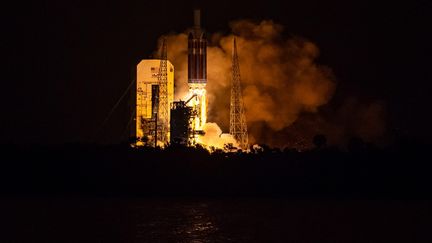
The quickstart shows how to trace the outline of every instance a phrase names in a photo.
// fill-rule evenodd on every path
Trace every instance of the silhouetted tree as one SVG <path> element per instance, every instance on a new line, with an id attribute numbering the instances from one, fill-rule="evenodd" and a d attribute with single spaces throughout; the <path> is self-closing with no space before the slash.
<path id="1" fill-rule="evenodd" d="M 325 135 L 321 134 L 318 134 L 313 137 L 313 144 L 315 145 L 316 149 L 320 149 L 326 146 L 327 144 L 327 139 Z"/>
<path id="2" fill-rule="evenodd" d="M 348 145 L 348 150 L 351 152 L 360 152 L 365 150 L 366 148 L 366 143 L 359 137 L 353 137 L 349 140 Z"/>

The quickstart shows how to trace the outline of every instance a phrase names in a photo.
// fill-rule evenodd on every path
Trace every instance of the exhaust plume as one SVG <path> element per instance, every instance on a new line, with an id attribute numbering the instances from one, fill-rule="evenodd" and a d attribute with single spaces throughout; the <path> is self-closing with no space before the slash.
<path id="1" fill-rule="evenodd" d="M 224 149 L 225 145 L 227 144 L 231 144 L 236 147 L 238 145 L 236 141 L 232 135 L 225 133 L 222 132 L 222 131 L 216 123 L 206 123 L 203 128 L 203 131 L 206 133 L 202 136 L 198 138 L 200 143 L 220 149 Z"/>
<path id="2" fill-rule="evenodd" d="M 241 20 L 230 23 L 232 34 L 228 35 L 223 35 L 219 33 L 211 35 L 207 51 L 208 59 L 208 82 L 207 86 L 208 100 L 208 120 L 217 123 L 225 131 L 229 131 L 229 112 L 231 72 L 231 59 L 232 39 L 236 35 L 239 55 L 242 91 L 249 131 L 249 139 L 251 143 L 266 143 L 272 145 L 274 140 L 272 135 L 291 125 L 303 113 L 316 113 L 319 107 L 327 103 L 333 94 L 335 87 L 333 75 L 329 68 L 318 65 L 314 62 L 320 53 L 317 46 L 308 40 L 298 37 L 284 39 L 281 34 L 283 29 L 281 25 L 266 20 L 259 23 L 255 23 L 247 20 Z M 182 33 L 167 35 L 168 47 L 168 59 L 175 65 L 176 99 L 183 99 L 188 90 L 187 81 L 187 34 Z"/>

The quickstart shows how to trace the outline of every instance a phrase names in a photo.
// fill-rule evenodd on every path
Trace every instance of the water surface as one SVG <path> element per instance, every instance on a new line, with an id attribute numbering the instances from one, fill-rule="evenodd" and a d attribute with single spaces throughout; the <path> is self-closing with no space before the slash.
<path id="1" fill-rule="evenodd" d="M 180 198 L 138 199 L 80 199 L 52 198 L 36 199 L 2 199 L 0 204 L 2 219 L 0 242 L 172 242 L 432 242 L 430 231 L 432 227 L 432 210 L 430 201 L 348 200 L 302 200 L 245 198 L 241 199 L 188 199 Z"/>

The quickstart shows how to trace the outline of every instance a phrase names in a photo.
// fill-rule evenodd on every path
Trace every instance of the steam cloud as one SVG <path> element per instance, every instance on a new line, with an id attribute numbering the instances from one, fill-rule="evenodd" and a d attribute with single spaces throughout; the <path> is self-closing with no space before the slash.
<path id="1" fill-rule="evenodd" d="M 327 103 L 333 93 L 335 87 L 330 70 L 314 63 L 319 53 L 318 48 L 311 42 L 301 38 L 292 38 L 284 41 L 281 36 L 282 26 L 270 21 L 263 21 L 257 24 L 246 20 L 231 22 L 232 35 L 224 36 L 220 34 L 215 34 L 210 37 L 208 50 L 208 82 L 207 89 L 208 93 L 209 121 L 215 122 L 227 130 L 229 125 L 229 101 L 231 74 L 231 64 L 232 42 L 234 35 L 237 39 L 244 104 L 246 109 L 246 116 L 250 132 L 249 134 L 251 143 L 265 143 L 256 129 L 263 121 L 270 129 L 270 133 L 279 131 L 293 123 L 302 112 L 316 112 L 318 107 Z M 168 48 L 168 58 L 174 64 L 176 71 L 176 99 L 182 99 L 186 94 L 188 89 L 187 82 L 187 34 L 172 34 L 167 36 Z"/>
<path id="2" fill-rule="evenodd" d="M 279 134 L 285 130 L 298 119 L 300 114 L 316 113 L 319 107 L 327 103 L 333 94 L 335 89 L 334 78 L 330 69 L 319 65 L 314 62 L 319 54 L 319 50 L 315 44 L 305 39 L 298 37 L 284 39 L 281 34 L 283 29 L 281 25 L 266 20 L 259 23 L 255 23 L 247 20 L 241 20 L 230 23 L 232 34 L 224 35 L 217 33 L 210 36 L 207 53 L 208 71 L 208 82 L 207 86 L 208 100 L 208 121 L 217 123 L 225 131 L 229 131 L 229 109 L 230 95 L 232 42 L 235 35 L 237 42 L 237 47 L 239 56 L 242 91 L 248 126 L 250 143 L 262 143 L 281 146 L 287 145 L 277 139 Z M 187 33 L 167 35 L 168 49 L 168 59 L 175 65 L 176 99 L 183 99 L 188 90 L 187 81 Z M 211 124 L 212 129 L 218 126 Z"/>
<path id="3" fill-rule="evenodd" d="M 203 128 L 204 132 L 205 132 L 204 136 L 200 137 L 200 142 L 207 145 L 210 145 L 216 148 L 223 149 L 226 144 L 231 144 L 234 146 L 238 146 L 237 142 L 236 141 L 232 135 L 225 133 L 223 133 L 219 126 L 215 123 L 206 123 Z"/>

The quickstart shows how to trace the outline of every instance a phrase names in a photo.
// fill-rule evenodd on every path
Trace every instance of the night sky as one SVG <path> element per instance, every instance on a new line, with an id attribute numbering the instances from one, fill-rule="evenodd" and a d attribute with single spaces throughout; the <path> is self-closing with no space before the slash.
<path id="1" fill-rule="evenodd" d="M 46 0 L 29 4 L 22 2 L 7 6 L 3 10 L 2 30 L 3 68 L 1 95 L 0 143 L 38 143 L 91 142 L 95 132 L 103 137 L 102 141 L 119 142 L 129 117 L 126 101 L 122 103 L 104 127 L 100 129 L 101 123 L 131 81 L 133 69 L 140 59 L 148 58 L 156 48 L 158 36 L 172 32 L 182 32 L 193 24 L 192 11 L 196 6 L 202 9 L 202 26 L 210 33 L 218 32 L 229 33 L 229 21 L 241 19 L 261 20 L 270 19 L 284 26 L 284 35 L 305 37 L 315 43 L 321 49 L 318 63 L 330 67 L 336 76 L 337 86 L 335 95 L 328 106 L 334 106 L 350 97 L 355 97 L 363 102 L 378 101 L 385 103 L 387 114 L 387 130 L 427 140 L 432 134 L 431 129 L 432 118 L 430 104 L 431 81 L 432 3 L 425 0 L 394 2 L 386 5 L 375 1 L 259 1 L 207 1 L 187 3 L 180 1 L 60 1 Z"/>

